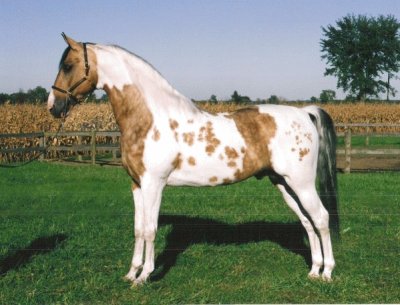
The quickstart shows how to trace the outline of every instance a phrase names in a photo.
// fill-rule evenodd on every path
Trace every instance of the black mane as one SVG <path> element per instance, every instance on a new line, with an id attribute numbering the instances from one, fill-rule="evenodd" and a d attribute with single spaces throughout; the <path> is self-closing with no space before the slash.
<path id="1" fill-rule="evenodd" d="M 71 49 L 71 48 L 69 45 L 64 51 L 60 60 L 59 65 L 59 70 L 61 69 L 62 65 L 68 54 Z"/>

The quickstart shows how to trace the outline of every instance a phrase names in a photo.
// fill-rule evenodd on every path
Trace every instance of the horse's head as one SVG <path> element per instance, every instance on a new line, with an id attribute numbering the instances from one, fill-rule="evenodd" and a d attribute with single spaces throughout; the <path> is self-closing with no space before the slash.
<path id="1" fill-rule="evenodd" d="M 68 37 L 63 33 L 62 35 L 68 45 L 62 56 L 59 66 L 59 71 L 48 99 L 48 108 L 52 115 L 59 118 L 62 117 L 66 117 L 73 106 L 81 102 L 85 96 L 93 92 L 96 87 L 97 81 L 97 73 L 96 56 L 93 50 L 85 43 L 79 43 Z"/>

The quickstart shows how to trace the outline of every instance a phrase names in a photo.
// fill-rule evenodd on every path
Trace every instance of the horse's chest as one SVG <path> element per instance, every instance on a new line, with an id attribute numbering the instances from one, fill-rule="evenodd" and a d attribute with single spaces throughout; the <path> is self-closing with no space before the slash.
<path id="1" fill-rule="evenodd" d="M 125 168 L 128 172 L 131 177 L 140 185 L 140 177 L 142 177 L 146 169 L 143 161 L 145 144 L 144 139 L 138 138 L 134 133 L 129 136 L 123 136 L 121 140 L 121 153 L 122 163 Z"/>

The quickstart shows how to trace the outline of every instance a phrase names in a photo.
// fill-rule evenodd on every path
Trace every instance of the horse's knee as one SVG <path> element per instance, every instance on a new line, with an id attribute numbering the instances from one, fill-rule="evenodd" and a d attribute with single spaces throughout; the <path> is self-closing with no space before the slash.
<path id="1" fill-rule="evenodd" d="M 144 229 L 143 236 L 146 241 L 153 242 L 155 239 L 157 229 L 155 227 L 149 226 Z"/>
<path id="2" fill-rule="evenodd" d="M 325 208 L 321 208 L 320 211 L 319 216 L 314 219 L 313 220 L 315 226 L 320 233 L 329 233 L 329 215 Z"/>
<path id="3" fill-rule="evenodd" d="M 144 238 L 144 230 L 141 228 L 135 228 L 135 237 L 136 239 L 143 238 Z"/>

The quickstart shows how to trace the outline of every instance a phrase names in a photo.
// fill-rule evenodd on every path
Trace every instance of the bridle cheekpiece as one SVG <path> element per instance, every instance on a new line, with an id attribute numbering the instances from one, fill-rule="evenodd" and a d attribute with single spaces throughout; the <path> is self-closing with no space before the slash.
<path id="1" fill-rule="evenodd" d="M 90 66 L 88 62 L 87 47 L 86 48 L 87 43 L 82 43 L 83 45 L 84 58 L 85 72 L 85 76 L 84 76 L 70 87 L 66 90 L 53 85 L 52 88 L 53 89 L 67 95 L 67 103 L 65 109 L 70 104 L 74 106 L 75 105 L 80 103 L 85 99 L 79 99 L 75 94 L 74 96 L 73 91 L 86 81 L 89 80 L 89 76 Z M 62 34 L 63 38 L 67 41 L 67 37 L 63 32 Z"/>

